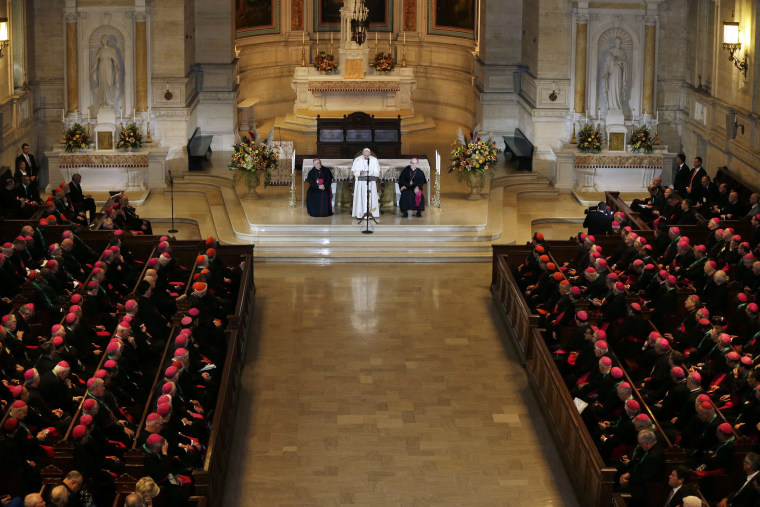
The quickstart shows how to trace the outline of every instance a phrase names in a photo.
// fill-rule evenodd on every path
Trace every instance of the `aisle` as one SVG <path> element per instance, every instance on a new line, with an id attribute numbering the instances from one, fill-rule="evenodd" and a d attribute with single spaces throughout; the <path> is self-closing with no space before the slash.
<path id="1" fill-rule="evenodd" d="M 246 506 L 311 505 L 450 505 L 519 506 L 578 505 L 522 370 L 499 340 L 500 325 L 487 287 L 491 265 L 467 264 L 419 265 L 356 264 L 316 265 L 259 264 L 256 269 L 255 343 L 251 343 L 244 371 L 232 457 L 228 467 L 226 505 Z"/>

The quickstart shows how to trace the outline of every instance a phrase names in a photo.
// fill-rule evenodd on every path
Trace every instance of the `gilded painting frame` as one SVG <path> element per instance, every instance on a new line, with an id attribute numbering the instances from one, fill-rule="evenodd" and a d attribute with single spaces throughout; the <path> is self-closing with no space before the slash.
<path id="1" fill-rule="evenodd" d="M 343 5 L 343 0 L 314 0 L 314 30 L 321 32 L 340 32 L 340 9 Z M 388 32 L 392 30 L 393 22 L 393 0 L 365 0 L 365 4 L 370 12 L 369 16 L 370 24 L 369 31 Z M 374 38 L 368 33 L 368 41 Z"/>
<path id="2" fill-rule="evenodd" d="M 280 4 L 279 0 L 235 0 L 235 11 L 236 33 L 237 37 L 243 37 L 252 35 L 273 34 L 280 33 Z"/>
<path id="3" fill-rule="evenodd" d="M 453 36 L 471 39 L 475 39 L 475 25 L 477 17 L 475 12 L 477 4 L 476 0 L 429 0 L 428 5 L 428 34 Z"/>

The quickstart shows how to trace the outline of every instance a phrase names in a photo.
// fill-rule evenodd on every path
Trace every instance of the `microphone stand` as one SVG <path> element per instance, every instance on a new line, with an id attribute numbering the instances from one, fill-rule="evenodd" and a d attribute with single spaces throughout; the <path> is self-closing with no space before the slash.
<path id="1" fill-rule="evenodd" d="M 370 218 L 377 223 L 374 217 L 370 211 L 370 196 L 369 177 L 369 159 L 367 159 L 367 174 L 363 177 L 359 175 L 359 181 L 361 181 L 361 178 L 365 178 L 366 190 L 366 203 L 365 212 L 364 216 L 360 219 L 358 223 L 359 223 L 366 218 L 366 229 L 361 232 L 364 234 L 370 234 L 375 231 L 369 230 L 369 222 Z"/>
<path id="2" fill-rule="evenodd" d="M 171 229 L 167 233 L 176 233 L 179 231 L 175 228 L 174 221 L 174 206 L 173 183 L 173 177 L 170 170 L 168 170 L 170 186 L 171 213 Z"/>

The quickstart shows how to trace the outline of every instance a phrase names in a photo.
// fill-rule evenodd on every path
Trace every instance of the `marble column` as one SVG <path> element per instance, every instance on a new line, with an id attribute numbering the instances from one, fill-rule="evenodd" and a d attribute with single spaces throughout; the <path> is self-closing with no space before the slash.
<path id="1" fill-rule="evenodd" d="M 643 113 L 653 115 L 654 111 L 655 62 L 656 38 L 656 20 L 647 18 L 645 29 L 645 55 L 643 85 Z"/>
<path id="2" fill-rule="evenodd" d="M 575 64 L 575 71 L 574 75 L 575 83 L 574 99 L 575 109 L 575 113 L 582 114 L 586 109 L 586 84 L 587 62 L 587 42 L 588 20 L 587 16 L 578 16 L 576 24 L 576 41 Z"/>
<path id="3" fill-rule="evenodd" d="M 67 98 L 68 112 L 73 113 L 78 110 L 79 105 L 78 86 L 78 68 L 77 45 L 77 14 L 66 14 L 66 56 Z"/>
<path id="4" fill-rule="evenodd" d="M 146 18 L 145 14 L 136 14 L 135 19 L 135 44 L 136 52 L 135 57 L 136 73 L 136 108 L 137 112 L 144 112 L 148 110 L 148 103 L 147 64 Z"/>

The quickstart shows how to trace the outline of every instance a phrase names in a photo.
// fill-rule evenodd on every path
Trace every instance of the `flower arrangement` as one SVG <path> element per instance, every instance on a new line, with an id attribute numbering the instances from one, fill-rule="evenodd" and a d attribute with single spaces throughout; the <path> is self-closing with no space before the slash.
<path id="1" fill-rule="evenodd" d="M 649 129 L 646 125 L 643 125 L 633 130 L 629 144 L 631 145 L 631 152 L 638 153 L 642 150 L 646 153 L 651 153 L 653 150 L 653 146 L 654 142 Z"/>
<path id="2" fill-rule="evenodd" d="M 276 168 L 279 156 L 277 152 L 263 144 L 258 144 L 253 140 L 254 136 L 251 133 L 251 138 L 245 137 L 239 142 L 233 145 L 233 153 L 229 164 L 227 168 L 236 172 L 234 178 L 236 184 L 240 177 L 245 176 L 249 188 L 263 173 L 265 186 L 268 186 L 270 182 L 270 171 Z"/>
<path id="3" fill-rule="evenodd" d="M 125 128 L 121 130 L 120 137 L 116 147 L 119 148 L 138 148 L 142 146 L 142 136 L 137 126 L 134 122 L 128 124 Z"/>
<path id="4" fill-rule="evenodd" d="M 396 62 L 392 55 L 388 53 L 382 52 L 378 52 L 375 56 L 372 66 L 376 71 L 384 72 L 388 72 L 392 71 L 395 67 Z"/>
<path id="5" fill-rule="evenodd" d="M 331 72 L 337 68 L 337 64 L 335 61 L 334 55 L 325 53 L 324 51 L 320 51 L 318 55 L 315 58 L 314 62 L 314 66 L 317 70 L 327 72 Z"/>
<path id="6" fill-rule="evenodd" d="M 493 140 L 489 139 L 485 141 L 471 131 L 468 139 L 465 139 L 460 130 L 458 142 L 452 145 L 450 172 L 457 172 L 457 178 L 460 182 L 467 181 L 472 174 L 478 174 L 483 176 L 490 170 L 497 159 L 498 150 Z M 489 174 L 493 177 L 493 171 Z"/>
<path id="7" fill-rule="evenodd" d="M 89 139 L 89 135 L 85 127 L 79 123 L 76 123 L 67 130 L 64 137 L 66 146 L 65 149 L 66 152 L 71 152 L 77 149 L 85 149 L 90 147 Z"/>
<path id="8" fill-rule="evenodd" d="M 579 133 L 577 146 L 579 151 L 586 153 L 589 152 L 601 152 L 602 138 L 601 133 L 597 127 L 590 123 L 586 123 Z"/>

